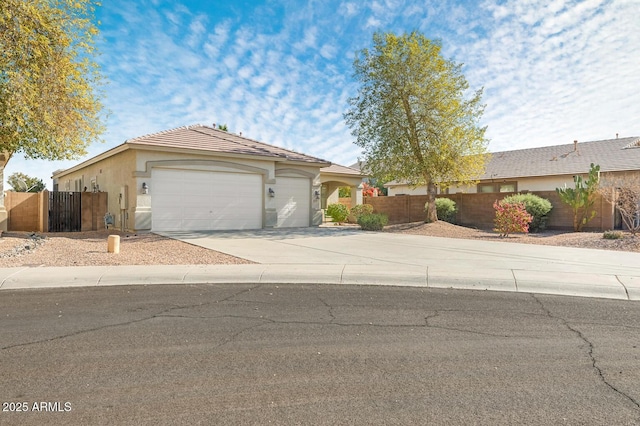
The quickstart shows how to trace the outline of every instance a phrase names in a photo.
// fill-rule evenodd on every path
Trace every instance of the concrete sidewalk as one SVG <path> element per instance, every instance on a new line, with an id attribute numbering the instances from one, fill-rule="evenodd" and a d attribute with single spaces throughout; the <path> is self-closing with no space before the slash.
<path id="1" fill-rule="evenodd" d="M 270 265 L 252 264 L 248 265 L 190 265 L 124 266 L 9 268 L 0 269 L 0 290 L 70 287 L 130 285 L 182 284 L 188 285 L 232 283 L 277 283 L 351 285 L 378 285 L 503 291 L 633 300 L 640 300 L 640 276 L 583 273 L 549 272 L 511 269 L 469 268 L 460 267 L 453 270 L 447 267 L 432 266 L 428 267 L 405 266 L 395 271 L 384 265 L 325 265 L 297 264 L 293 265 L 275 264 Z"/>
<path id="2" fill-rule="evenodd" d="M 454 239 L 387 233 L 364 232 L 352 229 L 300 228 L 299 229 L 222 232 L 165 233 L 166 236 L 256 262 L 248 265 L 187 265 L 0 268 L 0 290 L 85 286 L 238 283 L 297 283 L 306 284 L 414 286 L 419 287 L 507 291 L 634 300 L 640 300 L 640 254 L 634 253 L 475 240 Z"/>

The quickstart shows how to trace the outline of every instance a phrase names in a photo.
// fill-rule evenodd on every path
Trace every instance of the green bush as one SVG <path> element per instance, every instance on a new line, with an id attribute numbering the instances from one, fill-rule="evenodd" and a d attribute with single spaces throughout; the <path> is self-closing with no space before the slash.
<path id="1" fill-rule="evenodd" d="M 358 219 L 358 223 L 364 231 L 381 231 L 388 222 L 387 216 L 382 214 L 363 214 Z"/>
<path id="2" fill-rule="evenodd" d="M 436 198 L 435 202 L 436 206 L 437 215 L 438 219 L 450 223 L 455 223 L 456 214 L 457 208 L 455 201 L 447 198 Z"/>
<path id="3" fill-rule="evenodd" d="M 334 222 L 340 223 L 345 222 L 349 214 L 349 211 L 345 205 L 339 203 L 330 204 L 327 208 L 327 215 L 331 217 Z"/>
<path id="4" fill-rule="evenodd" d="M 606 239 L 620 239 L 624 237 L 624 235 L 621 231 L 617 231 L 610 230 L 603 232 L 603 238 Z"/>
<path id="5" fill-rule="evenodd" d="M 505 197 L 502 201 L 509 204 L 516 204 L 520 203 L 524 204 L 526 210 L 533 218 L 529 226 L 529 232 L 540 232 L 546 229 L 548 217 L 548 215 L 552 208 L 552 205 L 549 200 L 540 197 L 534 194 L 517 194 Z"/>
<path id="6" fill-rule="evenodd" d="M 349 222 L 356 223 L 358 222 L 359 217 L 365 214 L 373 214 L 373 206 L 369 204 L 361 204 L 355 206 L 350 210 L 349 215 Z"/>

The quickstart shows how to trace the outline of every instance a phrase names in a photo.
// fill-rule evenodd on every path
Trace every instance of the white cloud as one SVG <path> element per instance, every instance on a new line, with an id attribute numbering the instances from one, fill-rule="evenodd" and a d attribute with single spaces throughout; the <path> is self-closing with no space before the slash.
<path id="1" fill-rule="evenodd" d="M 109 81 L 105 103 L 112 110 L 104 145 L 92 145 L 91 154 L 96 154 L 136 136 L 191 123 L 227 123 L 231 131 L 345 164 L 351 164 L 360 152 L 342 118 L 349 97 L 355 95 L 357 86 L 351 79 L 353 52 L 371 45 L 371 30 L 403 32 L 419 28 L 430 38 L 442 38 L 444 55 L 464 64 L 464 71 L 473 91 L 484 85 L 487 108 L 482 122 L 487 124 L 492 150 L 556 144 L 570 141 L 640 134 L 637 121 L 640 111 L 636 95 L 640 88 L 640 57 L 633 49 L 640 45 L 640 25 L 633 2 L 623 0 L 551 1 L 542 6 L 538 0 L 487 1 L 482 3 L 405 0 L 377 0 L 368 4 L 354 1 L 300 2 L 270 2 L 268 7 L 239 9 L 223 14 L 203 3 L 192 7 L 188 0 L 177 6 L 158 0 L 158 5 L 115 0 L 102 6 L 105 12 L 101 63 Z M 68 167 L 76 162 L 26 162 L 17 156 L 10 161 L 5 176 L 14 171 L 42 173 L 47 183 L 54 168 Z"/>

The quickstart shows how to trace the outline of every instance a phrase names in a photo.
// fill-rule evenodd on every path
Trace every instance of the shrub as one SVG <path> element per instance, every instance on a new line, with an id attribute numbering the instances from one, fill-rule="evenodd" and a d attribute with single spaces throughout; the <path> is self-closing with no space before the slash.
<path id="1" fill-rule="evenodd" d="M 546 227 L 549 213 L 552 209 L 552 205 L 549 200 L 540 197 L 534 194 L 515 194 L 504 198 L 503 201 L 510 204 L 517 203 L 523 203 L 526 210 L 533 218 L 529 226 L 529 232 L 538 232 L 543 231 Z"/>
<path id="2" fill-rule="evenodd" d="M 365 214 L 373 214 L 373 206 L 369 204 L 361 204 L 355 206 L 350 210 L 349 217 L 349 222 L 356 223 L 358 222 L 359 217 Z"/>
<path id="3" fill-rule="evenodd" d="M 493 206 L 496 211 L 496 216 L 494 220 L 495 227 L 494 230 L 499 233 L 501 237 L 507 237 L 511 233 L 517 232 L 526 233 L 528 232 L 529 225 L 533 219 L 531 215 L 527 212 L 523 203 L 507 203 L 502 200 L 500 201 L 495 201 Z"/>
<path id="4" fill-rule="evenodd" d="M 345 205 L 339 203 L 330 204 L 327 208 L 327 215 L 331 217 L 334 222 L 341 223 L 345 221 L 349 215 L 349 211 Z"/>
<path id="5" fill-rule="evenodd" d="M 363 214 L 358 219 L 358 223 L 364 231 L 381 231 L 388 222 L 388 219 L 386 215 L 378 214 Z"/>
<path id="6" fill-rule="evenodd" d="M 610 230 L 603 232 L 603 238 L 606 239 L 620 239 L 624 237 L 624 235 L 621 231 L 617 231 Z"/>
<path id="7" fill-rule="evenodd" d="M 447 198 L 438 198 L 435 200 L 437 215 L 438 219 L 450 223 L 455 223 L 455 219 L 457 208 L 455 201 Z"/>

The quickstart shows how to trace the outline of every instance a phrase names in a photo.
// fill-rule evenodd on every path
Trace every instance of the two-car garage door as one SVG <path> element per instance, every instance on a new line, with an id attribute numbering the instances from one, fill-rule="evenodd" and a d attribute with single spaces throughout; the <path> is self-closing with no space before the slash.
<path id="1" fill-rule="evenodd" d="M 262 229 L 263 225 L 264 200 L 263 196 L 264 186 L 261 174 L 168 169 L 157 168 L 152 171 L 151 203 L 153 231 L 184 231 Z M 277 215 L 277 227 L 305 227 L 310 225 L 310 182 L 309 178 L 277 177 L 275 204 Z"/>
<path id="2" fill-rule="evenodd" d="M 257 174 L 165 169 L 154 169 L 152 173 L 153 188 L 151 187 L 152 231 L 220 230 L 253 229 L 262 229 L 263 198 L 262 193 L 262 176 Z"/>

